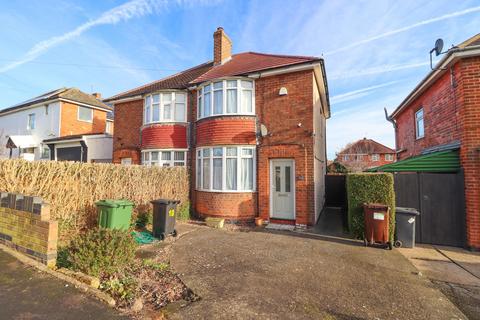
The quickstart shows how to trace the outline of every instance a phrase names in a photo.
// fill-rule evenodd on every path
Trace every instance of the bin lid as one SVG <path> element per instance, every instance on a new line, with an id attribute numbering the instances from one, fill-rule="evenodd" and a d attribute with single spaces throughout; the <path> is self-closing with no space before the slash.
<path id="1" fill-rule="evenodd" d="M 373 209 L 380 209 L 387 210 L 390 208 L 387 205 L 379 203 L 364 203 L 363 206 L 366 207 Z"/>
<path id="2" fill-rule="evenodd" d="M 413 208 L 401 207 L 396 207 L 396 213 L 402 214 L 413 215 L 417 216 L 421 214 L 420 213 L 417 209 Z"/>
<path id="3" fill-rule="evenodd" d="M 122 206 L 133 206 L 134 203 L 128 200 L 122 199 L 112 200 L 114 199 L 102 199 L 104 200 L 97 201 L 96 204 L 98 206 L 110 207 L 115 208 Z"/>
<path id="4" fill-rule="evenodd" d="M 155 199 L 157 200 L 152 200 L 151 203 L 154 204 L 177 204 L 181 202 L 179 200 L 167 199 Z"/>

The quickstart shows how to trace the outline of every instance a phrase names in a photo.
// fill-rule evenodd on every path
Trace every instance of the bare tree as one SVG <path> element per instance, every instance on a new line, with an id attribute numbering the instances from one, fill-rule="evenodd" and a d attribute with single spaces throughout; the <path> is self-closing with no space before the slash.
<path id="1" fill-rule="evenodd" d="M 355 172 L 359 172 L 363 171 L 369 167 L 369 158 L 375 151 L 374 145 L 371 143 L 367 143 L 367 139 L 363 138 L 365 139 L 354 142 L 348 143 L 337 155 L 336 161 L 341 164 L 345 166 L 349 171 Z"/>

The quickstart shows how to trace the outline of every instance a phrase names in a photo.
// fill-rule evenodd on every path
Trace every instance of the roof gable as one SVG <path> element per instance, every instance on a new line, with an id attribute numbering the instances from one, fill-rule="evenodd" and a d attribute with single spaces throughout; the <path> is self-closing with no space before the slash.
<path id="1" fill-rule="evenodd" d="M 339 155 L 344 154 L 393 154 L 396 152 L 390 148 L 371 139 L 363 139 L 359 140 L 352 144 L 346 147 L 345 149 L 338 153 Z"/>

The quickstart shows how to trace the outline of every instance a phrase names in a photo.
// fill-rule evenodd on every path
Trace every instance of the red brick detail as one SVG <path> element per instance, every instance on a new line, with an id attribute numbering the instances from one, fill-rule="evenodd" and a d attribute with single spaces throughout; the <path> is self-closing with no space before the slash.
<path id="1" fill-rule="evenodd" d="M 114 118 L 115 128 L 113 136 L 113 163 L 120 163 L 120 157 L 131 157 L 134 161 L 134 156 L 130 156 L 124 151 L 128 149 L 128 152 L 138 153 L 140 149 L 140 132 L 143 122 L 143 99 L 115 104 L 115 109 Z M 133 163 L 140 163 L 139 153 L 136 157 L 138 161 Z"/>
<path id="2" fill-rule="evenodd" d="M 303 71 L 299 72 L 256 79 L 256 112 L 260 122 L 266 126 L 270 135 L 261 139 L 260 144 L 257 149 L 257 185 L 260 217 L 266 220 L 270 219 L 270 159 L 287 158 L 295 160 L 295 176 L 296 224 L 314 225 L 315 221 L 314 160 L 313 115 L 313 71 Z M 282 96 L 277 95 L 281 87 L 287 87 L 288 95 Z"/>
<path id="3" fill-rule="evenodd" d="M 196 201 L 195 202 L 195 209 L 197 214 L 201 217 L 219 217 L 235 221 L 248 221 L 253 220 L 256 215 L 256 193 L 226 193 L 212 192 L 196 191 L 195 194 Z"/>
<path id="4" fill-rule="evenodd" d="M 225 61 L 231 57 L 232 46 L 232 42 L 230 38 L 226 34 L 223 29 L 224 28 L 219 27 L 213 34 L 214 42 L 214 64 L 216 65 L 220 64 Z"/>
<path id="5" fill-rule="evenodd" d="M 203 119 L 197 122 L 196 127 L 196 146 L 206 146 L 231 144 L 240 145 L 245 144 L 247 145 L 256 143 L 255 130 L 255 117 L 234 117 L 226 116 L 224 117 L 216 117 Z"/>
<path id="6" fill-rule="evenodd" d="M 141 164 L 140 150 L 132 149 L 117 149 L 119 150 L 114 150 L 113 155 L 113 163 L 118 164 L 122 163 L 121 162 L 122 158 L 131 158 L 132 160 L 132 164 Z"/>
<path id="7" fill-rule="evenodd" d="M 186 125 L 178 124 L 156 124 L 147 126 L 142 129 L 142 140 L 141 147 L 142 149 L 165 148 L 187 148 L 187 129 Z"/>
<path id="8" fill-rule="evenodd" d="M 61 102 L 61 119 L 60 136 L 64 136 L 81 134 L 98 133 L 104 133 L 106 130 L 106 116 L 107 112 L 95 109 L 93 109 L 93 119 L 92 123 L 78 120 L 78 105 L 71 103 L 65 102 Z"/>

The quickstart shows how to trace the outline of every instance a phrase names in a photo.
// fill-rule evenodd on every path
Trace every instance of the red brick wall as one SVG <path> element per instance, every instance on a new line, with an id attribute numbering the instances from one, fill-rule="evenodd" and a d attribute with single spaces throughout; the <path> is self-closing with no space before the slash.
<path id="1" fill-rule="evenodd" d="M 229 193 L 209 192 L 197 191 L 196 196 L 195 209 L 197 214 L 202 217 L 220 217 L 235 221 L 238 220 L 242 221 L 253 220 L 256 215 L 256 193 Z"/>
<path id="2" fill-rule="evenodd" d="M 61 121 L 60 136 L 64 136 L 81 134 L 98 133 L 105 133 L 106 127 L 106 116 L 107 112 L 95 109 L 93 109 L 93 122 L 87 122 L 78 120 L 78 105 L 66 102 L 61 102 Z"/>
<path id="3" fill-rule="evenodd" d="M 260 216 L 265 219 L 269 219 L 270 213 L 270 167 L 270 159 L 281 158 L 295 159 L 296 224 L 306 224 L 311 225 L 315 223 L 314 177 L 313 128 L 313 71 L 300 72 L 268 77 L 257 79 L 255 83 L 256 97 L 256 112 L 260 122 L 266 126 L 269 132 L 269 136 L 262 138 L 258 147 L 257 178 Z M 282 96 L 277 95 L 281 87 L 287 87 L 288 95 Z"/>
<path id="4" fill-rule="evenodd" d="M 420 154 L 424 148 L 448 143 L 460 139 L 459 122 L 457 117 L 459 105 L 455 98 L 459 96 L 454 94 L 451 85 L 450 73 L 446 72 L 439 80 L 423 94 L 409 104 L 395 119 L 397 123 L 396 141 L 397 149 L 405 149 L 398 156 L 399 160 Z M 424 123 L 425 133 L 423 138 L 416 139 L 415 130 L 415 114 L 422 106 L 424 110 Z M 456 74 L 460 72 L 458 63 L 455 67 Z M 457 105 L 457 110 L 454 106 Z"/>
<path id="5" fill-rule="evenodd" d="M 462 105 L 460 112 L 460 120 L 463 124 L 461 135 L 462 145 L 460 151 L 461 162 L 464 170 L 465 180 L 466 210 L 466 219 L 468 246 L 473 248 L 480 249 L 480 57 L 464 59 L 460 62 L 461 72 L 458 76 L 458 88 L 459 104 Z"/>
<path id="6" fill-rule="evenodd" d="M 206 118 L 197 122 L 196 127 L 196 146 L 206 146 L 217 145 L 234 144 L 238 145 L 245 144 L 256 144 L 255 135 L 255 117 L 233 117 L 229 116 L 227 117 L 222 117 Z"/>
<path id="7" fill-rule="evenodd" d="M 143 99 L 115 104 L 115 111 L 114 118 L 115 128 L 113 136 L 113 163 L 120 163 L 122 157 L 131 157 L 134 164 L 140 164 L 140 132 L 143 122 Z"/>
<path id="8" fill-rule="evenodd" d="M 187 148 L 187 126 L 182 124 L 155 124 L 144 127 L 142 130 L 141 149 L 163 148 Z"/>

